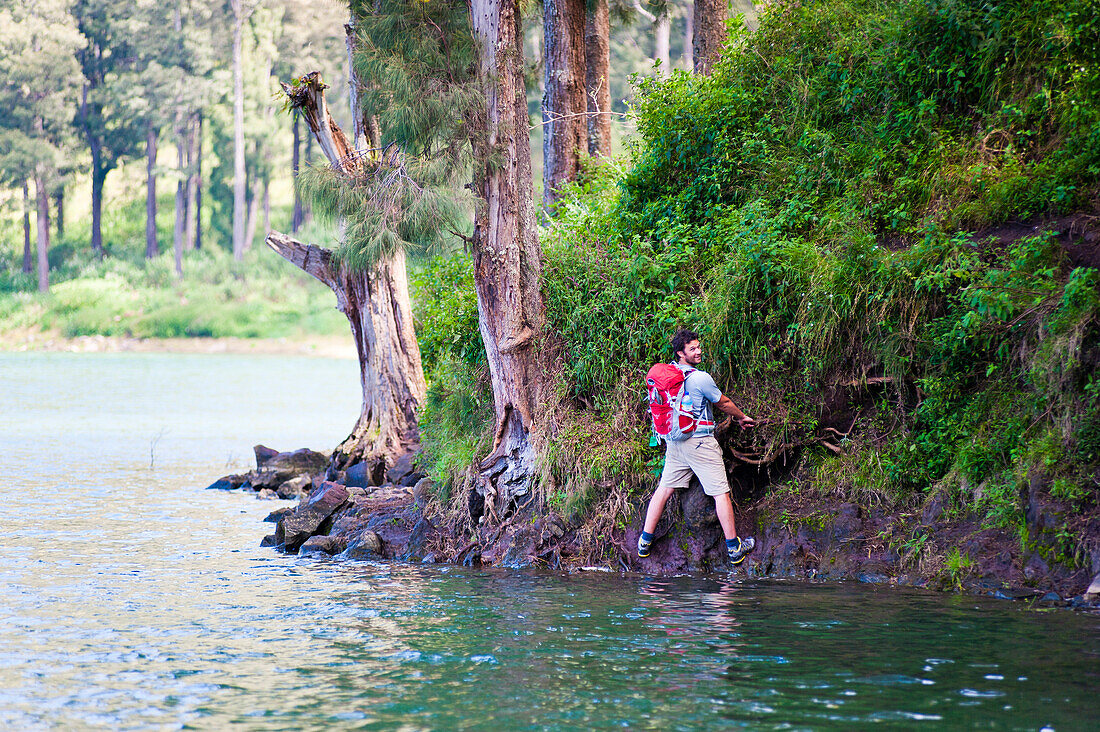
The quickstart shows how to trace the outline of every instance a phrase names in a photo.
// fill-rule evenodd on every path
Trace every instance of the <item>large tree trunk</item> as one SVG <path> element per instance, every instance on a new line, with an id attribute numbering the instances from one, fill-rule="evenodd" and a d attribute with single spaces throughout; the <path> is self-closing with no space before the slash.
<path id="1" fill-rule="evenodd" d="M 593 0 L 586 15 L 585 30 L 585 80 L 587 113 L 588 151 L 591 156 L 609 156 L 611 152 L 611 133 L 609 69 L 610 27 L 608 0 Z"/>
<path id="2" fill-rule="evenodd" d="M 156 180 L 157 132 L 151 125 L 147 130 L 146 145 L 147 171 L 146 242 L 145 258 L 150 259 L 159 255 L 156 225 Z"/>
<path id="3" fill-rule="evenodd" d="M 246 248 L 246 174 L 244 140 L 244 97 L 241 49 L 243 26 L 245 18 L 242 0 L 231 0 L 234 17 L 232 40 L 233 105 L 234 125 L 234 191 L 232 251 L 235 260 L 240 261 Z"/>
<path id="4" fill-rule="evenodd" d="M 368 271 L 351 271 L 335 262 L 330 250 L 296 241 L 275 231 L 267 237 L 267 243 L 280 255 L 330 287 L 336 295 L 339 309 L 348 317 L 358 351 L 363 397 L 361 414 L 351 434 L 333 453 L 333 466 L 339 470 L 361 461 L 369 462 L 372 474 L 381 466 L 391 464 L 398 456 L 418 446 L 419 436 L 416 410 L 425 397 L 426 387 L 413 322 L 403 249 Z M 329 116 L 320 75 L 315 71 L 302 78 L 298 86 L 282 85 L 294 108 L 298 109 L 334 168 L 352 176 L 359 170 L 360 158 L 352 151 L 342 130 Z"/>
<path id="5" fill-rule="evenodd" d="M 548 207 L 558 199 L 560 187 L 576 179 L 580 157 L 588 148 L 585 56 L 585 0 L 544 0 L 545 91 L 543 102 L 543 203 Z M 516 52 L 522 54 L 522 35 Z M 525 112 L 522 118 L 525 128 L 527 116 Z"/>
<path id="6" fill-rule="evenodd" d="M 50 240 L 49 221 L 49 196 L 46 184 L 46 177 L 41 164 L 39 164 L 35 176 L 37 211 L 37 253 L 38 275 L 38 288 L 41 293 L 49 290 L 49 273 L 48 252 Z"/>
<path id="7" fill-rule="evenodd" d="M 698 74 L 708 74 L 719 55 L 726 38 L 726 21 L 729 15 L 728 4 L 730 0 L 695 0 L 694 7 L 693 27 L 694 31 L 692 45 L 693 50 L 694 72 Z"/>
<path id="8" fill-rule="evenodd" d="M 23 197 L 23 219 L 24 245 L 22 265 L 22 272 L 29 275 L 34 269 L 33 257 L 31 248 L 30 225 L 30 211 L 29 188 L 28 182 L 24 180 L 22 189 Z"/>
<path id="9" fill-rule="evenodd" d="M 471 13 L 474 33 L 480 49 L 480 80 L 486 96 L 486 128 L 474 137 L 475 177 L 473 189 L 478 197 L 472 250 L 480 329 L 489 366 L 497 426 L 492 452 L 481 462 L 477 490 L 484 498 L 490 516 L 509 509 L 519 497 L 528 493 L 537 475 L 539 429 L 535 413 L 545 394 L 544 373 L 534 346 L 542 328 L 544 312 L 540 289 L 541 254 L 535 225 L 526 95 L 524 88 L 521 21 L 515 0 L 472 0 Z"/>
<path id="10" fill-rule="evenodd" d="M 331 250 L 300 242 L 273 231 L 267 238 L 267 244 L 283 257 L 330 287 L 336 295 L 338 307 L 348 318 L 359 356 L 363 402 L 360 416 L 352 432 L 333 453 L 333 466 L 339 470 L 364 460 L 371 465 L 371 473 L 376 475 L 380 466 L 392 464 L 397 457 L 416 447 L 419 442 L 416 411 L 426 393 L 418 343 L 416 339 L 408 290 L 404 251 L 399 250 L 391 260 L 381 263 L 368 272 L 351 271 L 335 262 Z"/>

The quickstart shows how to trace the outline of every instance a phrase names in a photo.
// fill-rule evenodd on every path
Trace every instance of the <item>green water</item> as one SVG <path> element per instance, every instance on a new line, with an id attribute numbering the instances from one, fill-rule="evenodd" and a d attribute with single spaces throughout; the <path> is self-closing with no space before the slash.
<path id="1" fill-rule="evenodd" d="M 344 562 L 283 556 L 258 547 L 265 513 L 283 503 L 201 489 L 214 476 L 246 462 L 254 441 L 285 449 L 334 445 L 354 420 L 358 404 L 355 364 L 311 359 L 220 357 L 0 355 L 0 470 L 9 480 L 4 542 L 0 542 L 0 727 L 7 729 L 588 729 L 1094 729 L 1100 690 L 1100 618 L 1061 610 L 1041 612 L 1011 602 L 846 584 L 734 581 L 725 576 L 659 579 L 603 573 L 552 574 L 425 565 Z"/>

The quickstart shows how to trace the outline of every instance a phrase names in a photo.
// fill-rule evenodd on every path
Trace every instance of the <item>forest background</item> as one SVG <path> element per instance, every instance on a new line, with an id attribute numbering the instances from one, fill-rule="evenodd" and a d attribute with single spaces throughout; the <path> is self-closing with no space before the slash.
<path id="1" fill-rule="evenodd" d="M 1096 574 L 1100 560 L 1100 287 L 1097 228 L 1100 170 L 1100 8 L 1095 0 L 839 0 L 828 2 L 785 0 L 762 7 L 758 25 L 733 18 L 727 45 L 709 73 L 689 73 L 682 31 L 670 35 L 676 74 L 653 73 L 645 13 L 614 31 L 613 110 L 626 115 L 611 159 L 589 162 L 541 216 L 542 295 L 552 363 L 538 504 L 579 527 L 581 555 L 610 562 L 661 458 L 649 441 L 638 382 L 647 365 L 663 357 L 671 330 L 688 323 L 704 334 L 715 379 L 764 425 L 751 435 L 723 435 L 737 496 L 793 527 L 829 524 L 838 500 L 892 516 L 874 542 L 893 551 L 900 567 L 942 572 L 953 583 L 976 570 L 984 536 L 1008 536 L 1027 556 Z M 245 9 L 236 3 L 163 18 L 152 4 L 137 3 L 119 27 L 151 46 L 125 52 L 126 72 L 79 71 L 91 29 L 80 33 L 77 10 L 109 5 L 59 3 L 49 49 L 29 47 L 15 6 L 0 6 L 0 40 L 12 95 L 42 86 L 31 115 L 8 114 L 0 130 L 6 189 L 0 310 L 5 327 L 55 327 L 67 335 L 277 335 L 304 328 L 340 333 L 348 326 L 329 310 L 332 297 L 252 242 L 270 221 L 307 239 L 331 240 L 333 229 L 297 213 L 289 176 L 293 118 L 277 114 L 275 79 L 308 71 L 295 60 L 314 52 L 335 93 L 343 89 L 343 7 L 321 20 L 290 3 Z M 460 240 L 413 256 L 413 294 L 427 390 L 421 417 L 422 463 L 435 478 L 437 511 L 453 515 L 466 505 L 473 468 L 493 443 L 496 430 L 470 261 Z M 191 187 L 205 191 L 202 218 L 188 223 L 189 204 L 162 201 L 159 226 L 147 227 L 149 152 L 160 138 L 188 141 L 202 119 L 202 145 L 175 143 L 177 165 L 150 169 L 175 182 L 176 201 L 193 201 Z M 247 186 L 235 192 L 231 100 L 233 27 L 255 79 L 245 85 Z M 46 284 L 24 264 L 33 214 L 29 192 L 65 226 L 50 250 Z M 83 201 L 97 170 L 118 166 L 100 255 Z M 173 76 L 155 54 L 193 48 L 179 33 L 195 29 L 194 78 Z M 534 158 L 541 149 L 537 63 L 527 83 Z M 928 528 L 931 515 L 968 526 L 963 543 Z M 99 164 L 80 115 L 104 140 L 124 137 Z M 529 8 L 524 47 L 537 60 L 538 7 Z M 85 98 L 118 105 L 116 122 L 86 111 Z M 31 110 L 17 95 L 4 110 Z M 153 246 L 171 240 L 180 259 Z"/>
<path id="2" fill-rule="evenodd" d="M 205 337 L 272 338 L 346 334 L 346 321 L 334 309 L 330 292 L 259 244 L 272 229 L 293 232 L 306 241 L 330 243 L 337 234 L 333 220 L 317 216 L 294 191 L 295 171 L 323 160 L 305 124 L 284 110 L 279 83 L 318 70 L 330 88 L 329 110 L 344 129 L 351 129 L 346 29 L 348 4 L 334 1 L 186 2 L 170 6 L 145 1 L 51 0 L 30 7 L 15 0 L 0 3 L 0 74 L 4 79 L 0 135 L 0 338 L 13 345 L 44 334 L 70 337 L 97 335 L 144 338 Z M 690 2 L 618 6 L 612 25 L 610 80 L 615 150 L 620 153 L 634 126 L 629 117 L 633 74 L 653 74 L 655 59 L 664 57 L 664 68 L 691 68 Z M 536 186 L 541 182 L 541 6 L 535 6 L 524 27 Z M 235 200 L 237 146 L 243 150 L 243 198 Z M 48 223 L 40 227 L 36 172 L 39 165 Z M 38 230 L 47 231 L 45 271 L 37 260 Z M 242 126 L 239 144 L 235 139 L 234 105 L 239 94 Z M 411 251 L 415 270 L 430 256 L 447 252 Z M 239 53 L 241 87 L 234 87 L 234 57 Z M 751 23 L 757 13 L 747 0 L 742 9 Z M 49 295 L 32 294 L 48 285 Z"/>

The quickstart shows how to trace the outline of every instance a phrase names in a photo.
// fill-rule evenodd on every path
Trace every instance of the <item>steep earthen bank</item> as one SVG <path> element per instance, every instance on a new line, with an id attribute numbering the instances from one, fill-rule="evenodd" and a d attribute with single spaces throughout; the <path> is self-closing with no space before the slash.
<path id="1" fill-rule="evenodd" d="M 645 504 L 634 505 L 635 521 L 600 538 L 606 548 L 598 560 L 582 550 L 584 534 L 593 527 L 523 509 L 499 522 L 477 522 L 475 531 L 457 529 L 472 522 L 454 522 L 432 510 L 430 481 L 416 470 L 411 453 L 382 475 L 371 476 L 357 467 L 334 474 L 325 455 L 307 450 L 285 453 L 256 446 L 257 469 L 217 480 L 210 488 L 251 490 L 260 498 L 299 499 L 298 505 L 276 509 L 267 518 L 276 528 L 262 543 L 287 553 L 329 555 L 349 559 L 380 559 L 521 567 L 539 565 L 557 569 L 574 569 L 594 563 L 615 570 L 662 575 L 729 570 L 712 501 L 696 485 L 672 498 L 661 522 L 651 556 L 640 560 L 634 550 Z M 783 577 L 813 580 L 854 580 L 885 585 L 909 585 L 980 594 L 1056 606 L 1100 608 L 1100 549 L 1067 557 L 1050 527 L 1059 525 L 1060 506 L 1044 498 L 1040 476 L 1034 476 L 1026 503 L 1030 544 L 1025 548 L 1013 532 L 985 527 L 973 517 L 958 516 L 945 499 L 932 499 L 919 511 L 903 514 L 822 497 L 811 500 L 776 494 L 738 506 L 739 532 L 757 537 L 757 549 L 733 572 L 755 577 Z M 1100 517 L 1084 532 L 1100 536 Z"/>

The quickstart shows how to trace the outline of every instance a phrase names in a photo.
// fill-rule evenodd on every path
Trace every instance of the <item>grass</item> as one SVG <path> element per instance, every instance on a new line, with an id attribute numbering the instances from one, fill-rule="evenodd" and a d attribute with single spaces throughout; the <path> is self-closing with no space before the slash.
<path id="1" fill-rule="evenodd" d="M 69 337 L 96 335 L 149 338 L 208 337 L 273 338 L 346 333 L 347 321 L 336 309 L 331 291 L 262 245 L 261 235 L 239 263 L 217 242 L 208 241 L 202 250 L 185 252 L 182 278 L 176 277 L 172 251 L 172 199 L 164 196 L 159 203 L 158 236 L 163 252 L 153 259 L 144 259 L 144 201 L 136 200 L 115 208 L 104 220 L 105 257 L 98 259 L 89 251 L 87 222 L 68 222 L 65 238 L 51 247 L 50 291 L 38 294 L 36 275 L 20 272 L 22 234 L 8 221 L 0 250 L 0 332 L 18 329 L 44 329 Z M 321 226 L 300 233 L 309 240 L 325 241 L 332 235 Z"/>

